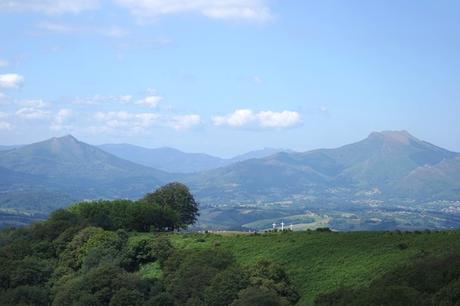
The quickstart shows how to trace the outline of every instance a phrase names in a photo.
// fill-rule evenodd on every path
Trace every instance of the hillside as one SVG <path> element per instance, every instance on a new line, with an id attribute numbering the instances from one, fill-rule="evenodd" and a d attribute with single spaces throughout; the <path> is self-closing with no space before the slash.
<path id="1" fill-rule="evenodd" d="M 285 231 L 256 234 L 238 232 L 202 233 L 178 233 L 150 232 L 141 226 L 142 233 L 131 230 L 139 224 L 130 222 L 130 218 L 138 218 L 136 210 L 143 209 L 141 202 L 119 201 L 82 203 L 69 209 L 55 212 L 47 221 L 21 229 L 0 231 L 0 291 L 0 304 L 12 304 L 54 305 L 89 304 L 119 306 L 130 304 L 138 306 L 169 305 L 204 305 L 203 301 L 221 301 L 212 304 L 237 306 L 255 305 L 300 305 L 311 306 L 318 296 L 344 288 L 348 290 L 360 290 L 379 283 L 382 278 L 389 277 L 413 277 L 404 271 L 416 263 L 430 266 L 433 262 L 437 267 L 419 271 L 415 280 L 425 286 L 411 291 L 411 299 L 423 298 L 427 306 L 437 305 L 424 292 L 426 286 L 438 289 L 430 294 L 450 288 L 460 276 L 460 271 L 444 259 L 454 255 L 454 264 L 460 260 L 460 231 L 414 232 L 364 232 L 340 233 L 327 230 L 296 232 Z M 116 205 L 123 209 L 106 211 L 104 205 Z M 145 218 L 147 222 L 159 222 L 157 218 Z M 428 277 L 438 271 L 442 278 Z M 456 295 L 449 294 L 450 301 L 455 301 Z M 251 303 L 236 302 L 247 298 Z M 404 289 L 405 284 L 391 284 Z M 268 297 L 271 303 L 261 302 Z M 383 294 L 387 300 L 393 297 Z M 444 263 L 439 266 L 437 259 Z"/>
<path id="2" fill-rule="evenodd" d="M 239 262 L 246 265 L 254 263 L 262 259 L 272 260 L 282 263 L 293 280 L 301 295 L 298 305 L 312 305 L 315 297 L 320 293 L 329 292 L 341 286 L 357 287 L 366 285 L 391 270 L 420 256 L 434 255 L 440 257 L 446 254 L 460 254 L 460 232 L 455 230 L 450 232 L 427 232 L 421 233 L 371 232 L 335 233 L 305 232 L 290 232 L 259 235 L 238 234 L 234 233 L 213 235 L 194 234 L 176 235 L 170 236 L 175 246 L 179 248 L 192 249 L 213 248 L 217 243 L 222 248 L 234 254 Z M 151 236 L 148 234 L 137 234 L 130 239 L 135 240 Z M 152 271 L 147 266 L 141 270 L 147 278 Z M 408 245 L 406 249 L 401 249 L 401 245 Z"/>
<path id="3" fill-rule="evenodd" d="M 362 141 L 334 149 L 323 149 L 302 153 L 289 153 L 283 152 L 269 157 L 244 161 L 222 168 L 205 172 L 189 179 L 189 183 L 199 195 L 214 201 L 229 201 L 233 199 L 276 201 L 308 196 L 331 197 L 335 189 L 344 189 L 346 198 L 353 198 L 356 193 L 378 190 L 379 198 L 401 197 L 420 200 L 425 194 L 419 194 L 418 191 L 428 188 L 430 192 L 430 199 L 458 199 L 460 183 L 454 175 L 460 171 L 458 160 L 459 154 L 440 148 L 416 138 L 405 131 L 386 131 L 380 133 L 374 132 Z M 426 168 L 432 169 L 438 177 L 427 174 Z M 442 177 L 442 184 L 437 184 L 436 180 Z M 223 195 L 220 199 L 212 196 L 216 194 Z"/>
<path id="4" fill-rule="evenodd" d="M 16 209 L 16 211 L 46 213 L 58 207 L 69 204 L 76 200 L 96 198 L 126 198 L 137 197 L 159 185 L 169 177 L 166 173 L 121 159 L 80 141 L 71 136 L 60 137 L 0 152 L 0 179 L 2 183 L 0 190 L 0 207 L 4 209 Z"/>
<path id="5" fill-rule="evenodd" d="M 0 166 L 17 172 L 48 177 L 68 178 L 66 177 L 76 178 L 102 180 L 120 177 L 128 178 L 135 176 L 159 176 L 163 173 L 133 163 L 116 157 L 97 148 L 79 141 L 70 135 L 59 138 L 55 138 L 10 150 L 0 153 Z"/>

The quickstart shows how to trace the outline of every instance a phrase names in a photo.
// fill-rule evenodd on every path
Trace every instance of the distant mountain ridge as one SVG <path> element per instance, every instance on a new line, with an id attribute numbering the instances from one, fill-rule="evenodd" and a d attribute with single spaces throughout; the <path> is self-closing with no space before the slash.
<path id="1" fill-rule="evenodd" d="M 346 190 L 347 196 L 351 197 L 356 193 L 376 188 L 386 196 L 417 198 L 425 197 L 437 199 L 443 197 L 460 199 L 460 180 L 456 180 L 460 171 L 460 154 L 446 150 L 416 138 L 405 131 L 385 131 L 380 133 L 374 132 L 364 140 L 334 149 L 320 149 L 302 153 L 290 153 L 282 152 L 265 158 L 244 161 L 222 168 L 201 173 L 194 177 L 189 178 L 188 183 L 196 189 L 204 197 L 214 194 L 223 195 L 220 200 L 227 201 L 231 199 L 250 199 L 254 201 L 274 199 L 278 200 L 290 198 L 294 195 L 301 197 L 311 196 L 322 197 L 332 196 L 330 189 Z M 444 184 L 438 184 L 429 178 L 434 175 L 443 180 Z M 216 201 L 211 196 L 208 201 Z"/>
<path id="2" fill-rule="evenodd" d="M 138 197 L 169 180 L 169 175 L 159 170 L 146 167 L 121 159 L 95 147 L 79 141 L 71 135 L 39 142 L 0 152 L 0 180 L 3 184 L 0 188 L 0 208 L 2 203 L 1 196 L 6 197 L 10 207 L 14 201 L 8 196 L 14 193 L 18 194 L 44 192 L 54 194 L 56 198 L 68 200 L 73 199 L 78 200 L 100 198 L 112 198 L 116 197 L 123 198 Z M 58 199 L 54 206 L 64 205 L 70 203 L 61 203 Z"/>
<path id="3" fill-rule="evenodd" d="M 253 151 L 227 159 L 217 157 L 202 153 L 188 153 L 172 148 L 167 147 L 155 148 L 152 149 L 128 144 L 105 144 L 97 146 L 101 149 L 118 157 L 149 167 L 172 173 L 192 173 L 204 171 L 226 166 L 237 162 L 255 158 L 263 158 L 286 150 L 269 148 Z"/>
<path id="4" fill-rule="evenodd" d="M 22 146 L 20 145 L 0 145 L 0 151 L 4 151 L 13 149 Z"/>
<path id="5" fill-rule="evenodd" d="M 54 209 L 80 200 L 106 198 L 137 198 L 163 184 L 173 181 L 185 182 L 201 204 L 204 222 L 212 223 L 216 220 L 223 220 L 231 228 L 245 224 L 252 224 L 261 218 L 268 219 L 260 224 L 271 224 L 276 216 L 289 216 L 303 220 L 312 219 L 302 214 L 313 209 L 325 214 L 321 220 L 328 220 L 330 213 L 336 210 L 336 219 L 342 213 L 370 211 L 371 223 L 380 219 L 371 216 L 384 216 L 389 205 L 398 210 L 402 203 L 410 210 L 422 203 L 433 201 L 460 201 L 460 154 L 446 150 L 416 138 L 405 131 L 372 132 L 366 139 L 334 149 L 321 149 L 305 152 L 275 152 L 270 149 L 227 160 L 228 164 L 220 164 L 220 159 L 204 154 L 189 154 L 167 148 L 156 151 L 158 162 L 176 164 L 175 172 L 190 172 L 198 167 L 215 167 L 209 170 L 190 173 L 169 173 L 123 159 L 94 146 L 81 142 L 69 135 L 11 149 L 0 152 L 0 212 L 16 212 L 43 215 Z M 136 158 L 151 161 L 152 150 L 124 145 L 116 149 L 131 149 L 138 154 Z M 390 217 L 380 228 L 391 228 L 393 224 Z M 438 211 L 434 208 L 432 220 L 436 220 Z M 345 227 L 353 225 L 355 221 L 350 220 Z M 457 209 L 446 204 L 448 211 Z M 450 221 L 443 221 L 447 227 Z"/>

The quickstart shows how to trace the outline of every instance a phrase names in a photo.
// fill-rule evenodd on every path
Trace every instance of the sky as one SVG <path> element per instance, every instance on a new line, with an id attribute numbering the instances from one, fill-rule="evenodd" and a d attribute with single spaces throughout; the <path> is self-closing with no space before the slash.
<path id="1" fill-rule="evenodd" d="M 407 130 L 416 137 L 460 153 L 460 21 L 460 2 L 442 1 L 268 0 L 0 0 L 0 144 L 23 144 L 69 134 L 91 144 L 128 143 L 149 147 L 169 146 L 189 152 L 204 152 L 224 157 L 264 147 L 284 148 L 302 151 L 323 147 L 335 147 L 363 139 L 372 131 L 391 130 Z"/>

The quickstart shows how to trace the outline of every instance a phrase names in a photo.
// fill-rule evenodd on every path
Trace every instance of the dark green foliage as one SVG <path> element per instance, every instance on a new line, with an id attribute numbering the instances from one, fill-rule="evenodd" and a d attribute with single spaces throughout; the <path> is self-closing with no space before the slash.
<path id="1" fill-rule="evenodd" d="M 165 283 L 167 290 L 173 296 L 176 303 L 180 305 L 185 305 L 189 299 L 194 298 L 203 301 L 205 288 L 209 286 L 212 280 L 218 272 L 225 269 L 234 263 L 234 258 L 229 253 L 218 250 L 194 250 L 175 254 L 165 263 L 165 273 L 166 271 Z"/>
<path id="2" fill-rule="evenodd" d="M 148 301 L 147 301 L 145 305 L 148 306 L 174 306 L 174 300 L 172 296 L 169 293 L 163 292 L 155 296 Z"/>
<path id="3" fill-rule="evenodd" d="M 174 252 L 174 248 L 169 239 L 168 239 L 164 237 L 160 236 L 153 241 L 153 249 L 154 255 L 159 262 L 162 267 L 163 267 L 166 261 L 172 256 Z"/>
<path id="4" fill-rule="evenodd" d="M 294 304 L 298 301 L 300 297 L 291 283 L 288 276 L 282 266 L 274 262 L 264 260 L 257 263 L 257 264 L 248 268 L 249 279 L 251 286 L 264 289 L 275 292 L 285 304 Z"/>
<path id="5" fill-rule="evenodd" d="M 230 305 L 233 306 L 279 306 L 283 305 L 280 299 L 274 291 L 264 288 L 253 287 L 249 287 L 241 291 L 239 295 L 237 300 L 236 300 Z"/>
<path id="6" fill-rule="evenodd" d="M 140 239 L 128 245 L 122 263 L 123 267 L 129 271 L 133 271 L 138 269 L 140 265 L 145 263 L 152 262 L 156 260 L 155 253 L 155 244 L 153 239 Z"/>
<path id="7" fill-rule="evenodd" d="M 124 229 L 133 231 L 146 232 L 153 230 L 161 231 L 173 228 L 178 222 L 178 212 L 170 208 L 163 208 L 157 205 L 151 205 L 147 203 L 138 201 L 122 200 L 107 201 L 101 200 L 102 201 L 84 202 L 74 205 L 69 208 L 71 212 L 85 220 L 88 224 L 110 230 Z"/>
<path id="8" fill-rule="evenodd" d="M 109 306 L 134 306 L 143 305 L 144 299 L 142 295 L 139 291 L 125 288 L 122 288 L 116 292 L 113 296 L 110 301 Z"/>
<path id="9" fill-rule="evenodd" d="M 272 300 L 280 301 L 283 305 L 291 305 L 293 300 L 289 280 L 280 267 L 270 262 L 263 262 L 253 267 L 242 268 L 236 262 L 232 254 L 219 248 L 195 250 L 175 249 L 169 239 L 170 234 L 136 233 L 154 230 L 161 231 L 184 228 L 195 221 L 197 213 L 197 205 L 185 186 L 175 182 L 148 196 L 148 200 L 135 202 L 124 200 L 85 202 L 77 204 L 66 210 L 59 210 L 50 215 L 49 220 L 21 229 L 6 229 L 0 232 L 0 306 L 10 305 L 135 306 L 213 305 L 218 306 L 228 305 L 238 298 L 243 301 L 261 298 L 263 303 Z M 150 269 L 157 272 L 157 277 L 142 279 L 142 269 L 149 264 Z M 254 290 L 268 293 L 267 297 L 251 294 Z M 244 291 L 250 285 L 256 289 Z"/>
<path id="10" fill-rule="evenodd" d="M 9 289 L 0 293 L 0 306 L 13 306 L 11 305 L 20 306 L 49 306 L 49 293 L 47 289 L 43 287 L 37 286 L 20 286 L 15 288 Z"/>
<path id="11" fill-rule="evenodd" d="M 198 211 L 198 204 L 190 192 L 187 186 L 183 184 L 175 182 L 166 185 L 156 190 L 155 192 L 147 194 L 142 200 L 146 203 L 158 205 L 164 209 L 170 209 L 179 212 L 179 220 L 178 224 L 174 224 L 175 228 L 186 228 L 187 226 L 195 223 L 199 214 Z"/>
<path id="12" fill-rule="evenodd" d="M 434 305 L 445 306 L 456 306 L 460 305 L 460 277 L 456 280 L 452 281 L 446 286 L 439 290 L 435 295 L 433 299 L 433 303 Z"/>
<path id="13" fill-rule="evenodd" d="M 262 261 L 253 266 L 241 268 L 230 253 L 219 249 L 197 249 L 178 252 L 170 257 L 164 267 L 166 289 L 173 297 L 176 305 L 201 305 L 222 306 L 229 305 L 238 298 L 240 300 L 238 305 L 253 305 L 251 304 L 242 304 L 250 301 L 256 301 L 259 297 L 262 305 L 293 305 L 298 301 L 299 297 L 283 269 L 277 264 L 267 261 Z"/>
<path id="14" fill-rule="evenodd" d="M 321 306 L 338 305 L 383 305 L 394 306 L 417 305 L 423 306 L 452 305 L 458 305 L 460 298 L 460 254 L 441 258 L 433 258 L 427 257 L 417 261 L 409 265 L 399 267 L 381 277 L 372 283 L 369 287 L 356 289 L 350 288 L 342 288 L 336 291 L 326 294 L 319 295 L 315 301 L 315 305 Z"/>
<path id="15" fill-rule="evenodd" d="M 27 285 L 33 286 L 45 283 L 48 280 L 52 273 L 53 269 L 52 265 L 49 261 L 41 260 L 35 257 L 27 257 L 22 260 L 12 262 L 13 265 L 10 277 L 9 287 L 17 287 Z"/>
<path id="16" fill-rule="evenodd" d="M 249 285 L 249 280 L 247 274 L 243 270 L 236 266 L 227 269 L 217 274 L 213 279 L 210 284 L 206 289 L 204 299 L 208 305 L 214 306 L 221 305 L 229 305 L 238 297 L 238 293 Z"/>
<path id="17" fill-rule="evenodd" d="M 115 265 L 106 264 L 79 276 L 72 278 L 67 281 L 57 285 L 54 289 L 55 296 L 52 305 L 70 305 L 82 303 L 81 298 L 85 299 L 90 295 L 92 295 L 97 305 L 111 305 L 114 298 L 113 305 L 123 305 L 118 304 L 130 297 L 134 303 L 128 305 L 139 305 L 149 297 L 149 284 L 142 280 L 136 275 L 127 273 Z"/>

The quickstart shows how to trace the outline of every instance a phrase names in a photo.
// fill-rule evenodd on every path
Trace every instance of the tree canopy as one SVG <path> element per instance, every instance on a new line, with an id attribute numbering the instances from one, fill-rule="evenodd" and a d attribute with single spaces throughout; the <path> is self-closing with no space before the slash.
<path id="1" fill-rule="evenodd" d="M 176 228 L 185 228 L 189 225 L 195 223 L 199 214 L 198 211 L 198 204 L 186 185 L 180 183 L 174 182 L 161 187 L 154 192 L 146 194 L 142 200 L 142 202 L 153 205 L 157 205 L 163 209 L 170 209 L 179 213 L 179 217 L 178 223 L 174 224 Z"/>
<path id="2" fill-rule="evenodd" d="M 143 198 L 137 201 L 125 200 L 112 200 L 114 201 L 103 200 L 77 203 L 67 210 L 75 215 L 73 217 L 82 219 L 90 225 L 97 226 L 107 230 L 123 229 L 142 232 L 155 231 L 171 231 L 177 229 L 184 229 L 195 223 L 198 215 L 198 204 L 189 190 L 185 185 L 178 183 L 170 183 L 160 188 L 154 192 L 146 194 Z"/>

